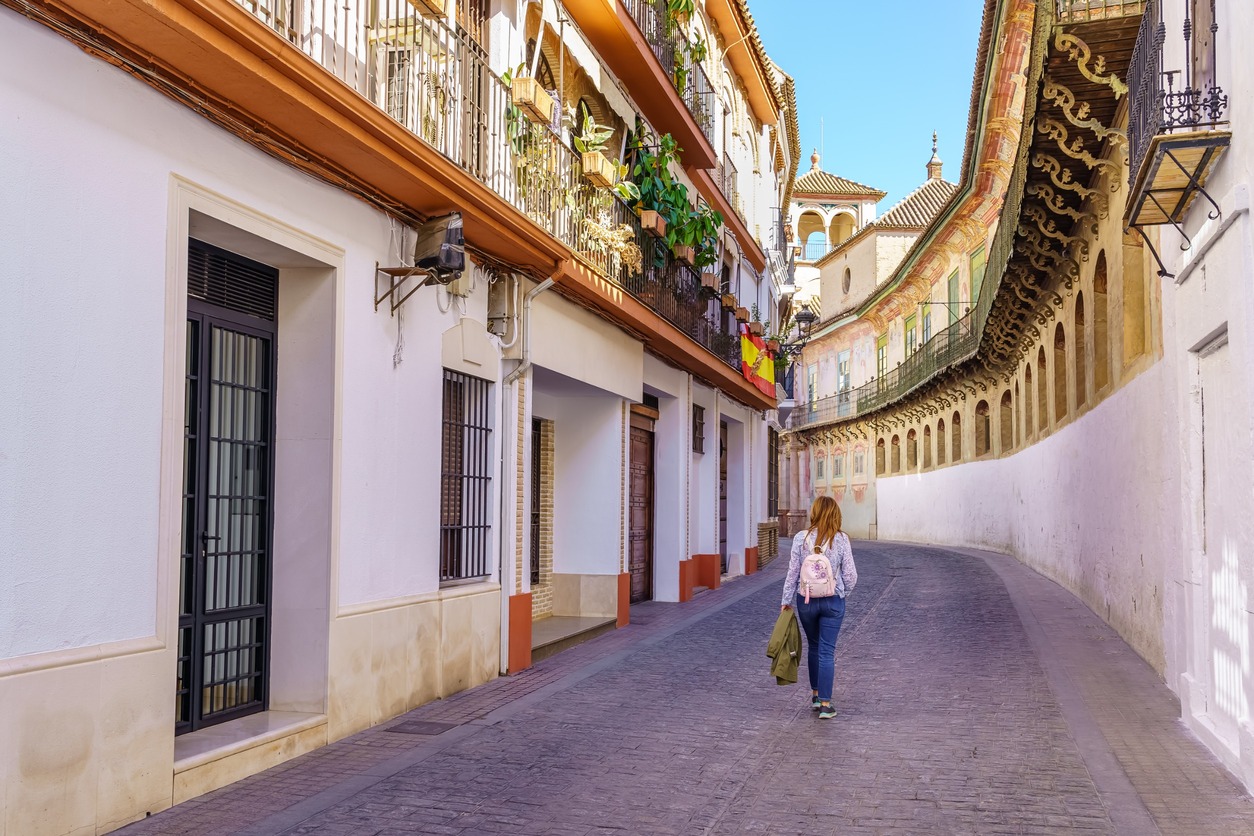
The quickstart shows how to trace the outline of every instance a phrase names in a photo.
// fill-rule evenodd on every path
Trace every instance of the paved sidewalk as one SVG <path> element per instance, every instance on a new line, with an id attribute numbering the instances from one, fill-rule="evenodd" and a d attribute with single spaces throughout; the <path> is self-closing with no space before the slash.
<path id="1" fill-rule="evenodd" d="M 861 583 L 851 600 L 838 648 L 835 721 L 818 721 L 809 710 L 806 686 L 778 688 L 767 674 L 764 645 L 778 610 L 784 560 L 684 605 L 650 604 L 632 609 L 633 624 L 544 661 L 527 672 L 457 695 L 126 828 L 125 834 L 245 833 L 356 834 L 662 834 L 753 833 L 784 834 L 1081 833 L 1254 834 L 1254 804 L 1177 720 L 1178 705 L 1157 676 L 1092 613 L 1062 589 L 1003 556 L 887 543 L 856 543 Z"/>

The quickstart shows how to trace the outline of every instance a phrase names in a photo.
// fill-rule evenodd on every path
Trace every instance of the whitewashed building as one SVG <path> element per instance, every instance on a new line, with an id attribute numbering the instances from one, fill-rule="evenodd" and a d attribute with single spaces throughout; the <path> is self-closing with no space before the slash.
<path id="1" fill-rule="evenodd" d="M 689 20 L 662 19 L 653 4 L 465 2 L 286 3 L 203 0 L 44 3 L 0 2 L 2 165 L 0 368 L 0 834 L 101 833 L 423 704 L 529 665 L 538 625 L 564 618 L 621 626 L 635 600 L 679 601 L 757 565 L 760 533 L 772 531 L 774 399 L 745 375 L 736 306 L 775 310 L 788 279 L 780 216 L 796 170 L 796 118 L 791 82 L 767 60 L 743 1 L 708 2 Z M 692 204 L 722 212 L 706 280 L 606 188 L 592 186 L 570 140 L 585 133 L 587 114 L 612 131 L 605 155 L 630 160 L 634 148 L 672 135 L 683 150 L 671 166 Z M 414 269 L 432 250 L 415 233 L 459 212 L 468 256 L 460 275 Z M 533 122 L 504 76 L 532 79 L 560 105 L 546 123 Z"/>
<path id="2" fill-rule="evenodd" d="M 1254 234 L 1249 214 L 1254 158 L 1254 61 L 1245 43 L 1254 27 L 1254 6 L 1237 0 L 1057 0 L 987 0 L 967 148 L 956 198 L 933 220 L 879 294 L 831 336 L 851 344 L 865 333 L 885 337 L 902 362 L 846 391 L 801 402 L 791 413 L 783 502 L 786 510 L 803 509 L 817 492 L 861 488 L 874 498 L 866 533 L 882 538 L 981 547 L 1009 553 L 1073 592 L 1135 648 L 1179 698 L 1182 719 L 1248 788 L 1254 788 L 1254 626 L 1250 619 L 1254 540 L 1249 504 L 1254 494 L 1250 327 L 1254 320 Z M 913 347 L 904 326 L 924 305 L 952 297 L 950 277 L 972 308 Z M 820 457 L 845 461 L 838 478 L 815 479 L 810 463 Z"/>

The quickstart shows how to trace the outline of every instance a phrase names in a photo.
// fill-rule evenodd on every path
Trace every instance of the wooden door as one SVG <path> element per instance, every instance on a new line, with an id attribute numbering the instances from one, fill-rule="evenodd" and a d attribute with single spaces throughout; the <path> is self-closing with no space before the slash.
<path id="1" fill-rule="evenodd" d="M 630 602 L 635 603 L 651 599 L 653 584 L 653 551 L 654 435 L 651 428 L 652 423 L 633 415 L 630 438 L 629 505 L 629 548 Z"/>

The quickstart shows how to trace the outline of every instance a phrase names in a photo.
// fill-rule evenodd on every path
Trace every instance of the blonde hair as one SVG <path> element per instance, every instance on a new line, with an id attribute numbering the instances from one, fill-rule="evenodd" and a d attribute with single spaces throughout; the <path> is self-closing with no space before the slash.
<path id="1" fill-rule="evenodd" d="M 842 516 L 839 506 L 834 498 L 827 496 L 818 496 L 812 505 L 810 513 L 810 528 L 815 534 L 815 548 L 819 549 L 832 544 L 836 535 L 841 532 Z"/>

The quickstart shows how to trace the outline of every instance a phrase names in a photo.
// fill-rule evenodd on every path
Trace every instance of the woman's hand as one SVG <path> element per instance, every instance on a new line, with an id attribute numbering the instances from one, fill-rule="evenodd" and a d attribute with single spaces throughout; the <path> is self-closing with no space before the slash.
<path id="1" fill-rule="evenodd" d="M 781 612 L 787 611 L 793 608 L 790 605 L 786 604 L 782 604 L 781 607 Z"/>

